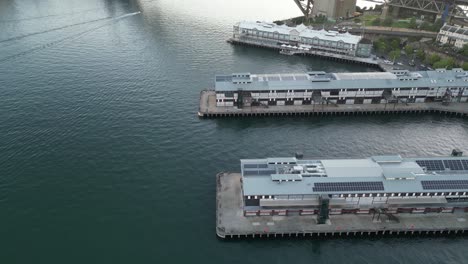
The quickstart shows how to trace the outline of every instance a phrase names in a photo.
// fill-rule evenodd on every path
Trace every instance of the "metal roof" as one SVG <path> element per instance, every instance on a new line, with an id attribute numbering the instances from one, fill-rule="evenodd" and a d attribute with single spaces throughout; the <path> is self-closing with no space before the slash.
<path id="1" fill-rule="evenodd" d="M 273 74 L 250 74 L 251 83 L 240 84 L 234 83 L 230 75 L 226 75 L 216 76 L 215 89 L 217 92 L 242 90 L 247 91 L 263 91 L 304 90 L 343 89 L 378 89 L 401 88 L 424 87 L 434 88 L 443 87 L 468 87 L 468 72 L 461 69 L 455 69 L 449 70 L 441 69 L 437 69 L 433 71 L 424 71 L 410 72 L 406 71 L 351 73 L 331 73 L 316 75 L 305 73 Z"/>
<path id="2" fill-rule="evenodd" d="M 468 192 L 468 168 L 468 157 L 440 157 L 418 158 L 401 158 L 401 162 L 381 162 L 397 156 L 378 156 L 365 159 L 338 159 L 306 160 L 291 158 L 245 159 L 241 160 L 241 169 L 243 180 L 243 195 L 307 195 L 327 193 L 336 194 L 385 193 Z M 419 165 L 416 161 L 438 161 L 444 161 L 442 167 L 435 172 Z M 330 187 L 315 188 L 319 190 L 337 188 L 331 191 L 313 191 L 317 184 Z M 376 183 L 383 184 L 383 190 L 378 188 L 372 189 Z M 422 181 L 429 182 L 428 186 L 436 186 L 424 189 Z"/>
<path id="3" fill-rule="evenodd" d="M 332 31 L 320 30 L 316 30 L 309 28 L 302 24 L 295 27 L 290 27 L 286 25 L 278 25 L 274 23 L 262 22 L 243 21 L 236 24 L 239 28 L 251 30 L 256 30 L 266 32 L 276 33 L 280 34 L 289 35 L 293 31 L 298 32 L 300 37 L 311 38 L 309 39 L 317 38 L 323 40 L 341 42 L 352 44 L 358 44 L 362 37 L 357 35 L 353 35 L 347 32 L 345 33 L 340 33 Z"/>

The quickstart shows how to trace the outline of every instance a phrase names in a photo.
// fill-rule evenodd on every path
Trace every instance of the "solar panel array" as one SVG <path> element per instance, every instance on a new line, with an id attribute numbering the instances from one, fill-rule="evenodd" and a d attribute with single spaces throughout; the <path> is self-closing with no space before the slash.
<path id="1" fill-rule="evenodd" d="M 464 170 L 462 163 L 460 160 L 445 160 L 443 161 L 445 168 L 449 168 L 451 170 Z"/>
<path id="2" fill-rule="evenodd" d="M 463 189 L 468 189 L 468 180 L 431 180 L 427 181 L 421 181 L 423 189 L 426 190 L 435 190 L 454 189 L 458 190 Z"/>
<path id="3" fill-rule="evenodd" d="M 441 171 L 445 170 L 443 163 L 441 160 L 416 160 L 416 162 L 419 166 L 424 167 L 428 170 L 426 171 Z"/>
<path id="4" fill-rule="evenodd" d="M 257 168 L 266 168 L 269 166 L 266 164 L 244 164 L 243 167 L 244 165 L 244 169 Z"/>
<path id="5" fill-rule="evenodd" d="M 315 183 L 313 189 L 314 192 L 342 192 L 363 191 L 383 191 L 384 189 L 383 182 L 379 181 L 374 181 L 372 182 L 327 182 Z"/>
<path id="6" fill-rule="evenodd" d="M 250 176 L 263 175 L 267 175 L 276 174 L 276 170 L 244 170 L 243 175 L 246 176 Z"/>
<path id="7" fill-rule="evenodd" d="M 424 167 L 425 167 L 427 171 L 443 171 L 447 169 L 452 170 L 460 171 L 464 170 L 468 170 L 468 160 L 460 160 L 456 159 L 454 160 L 416 160 L 416 162 L 419 166 Z"/>
<path id="8" fill-rule="evenodd" d="M 465 170 L 468 170 L 468 160 L 461 160 L 463 166 Z"/>

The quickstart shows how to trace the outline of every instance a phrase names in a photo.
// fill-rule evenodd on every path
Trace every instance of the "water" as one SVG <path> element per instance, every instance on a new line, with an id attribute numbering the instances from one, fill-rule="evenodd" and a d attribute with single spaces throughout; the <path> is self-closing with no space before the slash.
<path id="1" fill-rule="evenodd" d="M 468 258 L 466 238 L 418 238 L 248 241 L 222 242 L 215 237 L 215 173 L 224 170 L 239 171 L 239 158 L 291 155 L 298 150 L 311 157 L 363 157 L 376 154 L 399 153 L 406 155 L 446 155 L 456 146 L 468 152 L 468 125 L 466 120 L 436 116 L 401 116 L 309 118 L 271 118 L 199 120 L 196 115 L 200 89 L 212 87 L 214 74 L 247 71 L 258 73 L 277 72 L 301 72 L 309 70 L 344 71 L 365 71 L 370 69 L 311 58 L 280 56 L 274 51 L 243 47 L 234 47 L 225 42 L 235 22 L 242 19 L 271 20 L 300 15 L 293 1 L 255 1 L 161 0 L 157 1 L 63 0 L 1 0 L 0 5 L 0 257 L 1 263 L 186 263 L 198 260 L 208 263 L 281 263 L 289 261 L 300 263 L 463 263 Z M 139 11 L 143 13 L 120 17 Z"/>

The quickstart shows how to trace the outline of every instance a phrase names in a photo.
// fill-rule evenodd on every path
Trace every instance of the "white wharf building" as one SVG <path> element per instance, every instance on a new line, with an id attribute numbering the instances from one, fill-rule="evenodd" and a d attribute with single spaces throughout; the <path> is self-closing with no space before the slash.
<path id="1" fill-rule="evenodd" d="M 376 104 L 396 102 L 409 103 L 417 103 L 441 101 L 448 102 L 467 102 L 468 96 L 468 72 L 457 68 L 451 70 L 437 69 L 433 71 L 424 71 L 410 72 L 406 70 L 397 70 L 390 72 L 327 73 L 323 72 L 313 72 L 293 74 L 261 74 L 237 73 L 230 75 L 217 75 L 215 81 L 216 103 L 218 107 L 239 107 L 260 105 L 301 105 L 330 103 L 335 104 Z"/>
<path id="2" fill-rule="evenodd" d="M 312 29 L 302 24 L 295 27 L 290 27 L 286 25 L 278 25 L 274 23 L 260 22 L 254 22 L 244 21 L 236 24 L 233 29 L 233 39 L 240 41 L 244 40 L 257 42 L 259 45 L 264 44 L 276 45 L 284 47 L 287 45 L 290 47 L 300 48 L 308 51 L 312 50 L 344 55 L 350 56 L 369 57 L 372 45 L 369 41 L 365 40 L 360 36 L 347 33 L 340 33 L 335 31 L 317 30 Z"/>
<path id="3" fill-rule="evenodd" d="M 368 213 L 377 211 L 391 214 L 400 213 L 449 213 L 459 210 L 468 212 L 468 157 L 461 156 L 420 158 L 403 158 L 397 154 L 388 156 L 378 156 L 362 159 L 335 159 L 305 160 L 297 158 L 283 158 L 245 159 L 241 160 L 243 209 L 245 216 L 263 215 L 316 214 L 324 210 L 330 214 L 359 213 Z"/>

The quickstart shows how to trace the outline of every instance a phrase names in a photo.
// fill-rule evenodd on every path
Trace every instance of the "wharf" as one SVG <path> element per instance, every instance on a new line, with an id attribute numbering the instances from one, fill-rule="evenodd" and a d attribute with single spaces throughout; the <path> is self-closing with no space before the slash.
<path id="1" fill-rule="evenodd" d="M 278 50 L 287 50 L 295 54 L 302 55 L 315 56 L 330 60 L 332 60 L 344 62 L 358 64 L 379 68 L 380 70 L 387 71 L 389 67 L 382 63 L 379 59 L 365 58 L 351 56 L 329 52 L 313 50 L 306 51 L 306 50 L 301 51 L 296 49 L 290 49 L 282 47 L 276 43 L 244 37 L 242 38 L 232 38 L 228 39 L 228 42 L 233 44 L 244 45 L 259 47 L 268 48 Z"/>
<path id="2" fill-rule="evenodd" d="M 336 115 L 362 115 L 385 114 L 394 114 L 425 113 L 442 114 L 463 117 L 468 117 L 468 103 L 451 103 L 448 105 L 444 105 L 440 102 L 426 103 L 407 103 L 367 104 L 322 104 L 300 105 L 270 106 L 252 106 L 241 108 L 230 106 L 216 106 L 216 95 L 214 90 L 203 90 L 200 95 L 200 102 L 198 116 L 207 118 L 226 117 L 240 117 L 263 116 L 313 116 Z"/>
<path id="3" fill-rule="evenodd" d="M 387 216 L 382 214 L 379 220 L 372 214 L 354 214 L 330 215 L 329 221 L 325 224 L 317 225 L 317 215 L 295 215 L 281 216 L 273 215 L 244 217 L 242 208 L 241 175 L 237 173 L 219 173 L 217 177 L 216 212 L 216 232 L 219 238 L 251 238 L 312 237 L 332 237 L 390 235 L 433 235 L 464 234 L 468 233 L 468 212 L 409 214 L 394 214 L 391 220 Z"/>

